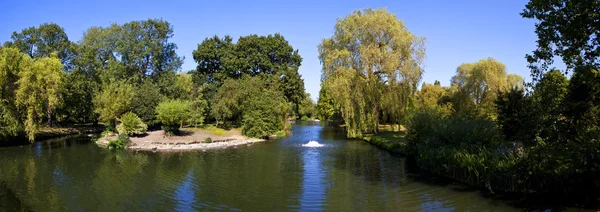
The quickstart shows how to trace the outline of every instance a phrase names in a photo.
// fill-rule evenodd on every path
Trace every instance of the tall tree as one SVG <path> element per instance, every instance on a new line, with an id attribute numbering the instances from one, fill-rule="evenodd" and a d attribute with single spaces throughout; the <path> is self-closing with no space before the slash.
<path id="1" fill-rule="evenodd" d="M 19 73 L 20 77 L 18 83 L 18 89 L 16 93 L 16 102 L 18 106 L 22 107 L 25 113 L 25 130 L 30 141 L 35 140 L 35 134 L 39 129 L 39 125 L 45 113 L 49 126 L 53 126 L 52 114 L 61 101 L 60 90 L 63 85 L 63 75 L 62 70 L 63 66 L 54 53 L 50 58 L 35 59 L 29 67 Z"/>
<path id="2" fill-rule="evenodd" d="M 389 109 L 388 113 L 399 116 L 404 113 L 392 113 L 400 108 L 401 112 L 405 110 L 421 78 L 423 71 L 420 66 L 425 55 L 424 39 L 409 32 L 404 23 L 393 14 L 384 9 L 365 9 L 367 10 L 356 11 L 336 23 L 334 35 L 330 38 L 324 39 L 319 46 L 320 60 L 323 65 L 322 77 L 324 88 L 333 94 L 333 99 L 339 103 L 347 129 L 348 137 L 360 137 L 364 131 L 372 131 L 377 132 L 380 114 Z M 386 106 L 382 108 L 381 102 L 389 102 Z M 393 119 L 398 121 L 401 117 L 393 117 Z"/>
<path id="3" fill-rule="evenodd" d="M 565 73 L 584 66 L 596 69 L 600 69 L 600 38 L 599 34 L 600 28 L 600 2 L 595 0 L 581 0 L 577 1 L 561 0 L 547 1 L 535 0 L 531 0 L 521 14 L 523 18 L 535 19 L 538 21 L 535 25 L 535 32 L 538 38 L 537 43 L 537 49 L 532 52 L 534 53 L 526 55 L 534 80 L 539 80 L 547 70 L 552 69 L 552 65 L 556 56 L 560 57 L 566 65 Z"/>
<path id="4" fill-rule="evenodd" d="M 265 77 L 276 76 L 282 81 L 279 83 L 280 88 L 284 93 L 287 100 L 293 103 L 297 106 L 304 97 L 304 82 L 298 72 L 302 59 L 297 50 L 292 47 L 284 37 L 279 34 L 265 36 L 251 35 L 240 37 L 236 43 L 232 43 L 232 37 L 226 36 L 224 38 L 214 37 L 205 39 L 197 48 L 193 53 L 194 60 L 198 63 L 197 69 L 193 73 L 196 79 L 204 80 L 200 83 L 206 82 L 217 85 L 208 87 L 204 92 L 211 93 L 216 93 L 216 89 L 228 78 L 239 79 L 245 76 L 261 76 Z M 214 95 L 210 94 L 206 97 L 210 100 Z"/>
<path id="5" fill-rule="evenodd" d="M 511 89 L 523 90 L 525 85 L 523 77 L 519 76 L 521 75 L 513 74 L 508 74 L 507 76 L 507 80 L 508 88 Z"/>
<path id="6" fill-rule="evenodd" d="M 569 126 L 573 128 L 571 135 L 579 137 L 591 135 L 596 137 L 600 129 L 600 73 L 600 14 L 600 1 L 591 0 L 569 1 L 565 0 L 547 1 L 531 0 L 521 14 L 525 18 L 536 19 L 535 32 L 538 38 L 537 43 L 537 48 L 532 54 L 527 56 L 532 75 L 535 80 L 539 80 L 547 70 L 551 69 L 555 57 L 560 57 L 566 65 L 565 74 L 573 72 L 569 87 L 569 91 L 565 114 L 567 119 L 571 122 Z"/>
<path id="7" fill-rule="evenodd" d="M 19 111 L 16 105 L 18 83 L 20 73 L 30 66 L 31 58 L 21 53 L 17 48 L 0 47 L 0 124 L 1 128 L 0 133 L 2 137 L 15 136 L 22 130 L 22 124 Z"/>
<path id="8" fill-rule="evenodd" d="M 73 68 L 72 64 L 72 60 L 76 53 L 77 45 L 69 40 L 63 28 L 54 23 L 45 23 L 37 27 L 31 27 L 24 29 L 20 32 L 13 32 L 11 37 L 12 41 L 12 45 L 33 58 L 50 57 L 52 53 L 56 52 L 58 57 L 64 65 L 64 70 L 70 71 Z"/>

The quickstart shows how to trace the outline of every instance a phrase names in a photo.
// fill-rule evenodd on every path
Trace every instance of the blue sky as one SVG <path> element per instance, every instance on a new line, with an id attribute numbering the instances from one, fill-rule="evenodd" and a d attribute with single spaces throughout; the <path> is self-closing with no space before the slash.
<path id="1" fill-rule="evenodd" d="M 303 57 L 303 61 L 300 71 L 305 81 L 306 90 L 316 99 L 320 88 L 320 75 L 321 67 L 318 57 L 317 46 L 323 38 L 330 37 L 337 19 L 342 18 L 355 10 L 367 8 L 386 8 L 407 24 L 408 30 L 417 35 L 427 37 L 424 82 L 431 83 L 436 79 L 447 85 L 457 66 L 465 62 L 474 62 L 488 57 L 492 57 L 506 64 L 509 73 L 515 73 L 525 77 L 526 81 L 530 79 L 525 55 L 535 49 L 534 21 L 521 18 L 519 14 L 523 9 L 527 0 L 495 1 L 451 1 L 423 0 L 367 1 L 164 1 L 42 1 L 38 0 L 26 1 L 0 0 L 3 10 L 0 16 L 0 43 L 9 40 L 12 32 L 47 22 L 54 22 L 63 27 L 70 39 L 76 41 L 80 40 L 85 30 L 92 26 L 107 26 L 114 22 L 120 24 L 134 20 L 144 20 L 150 18 L 162 18 L 174 25 L 174 36 L 172 40 L 178 45 L 178 54 L 185 57 L 182 70 L 186 71 L 196 67 L 191 53 L 206 37 L 230 35 L 235 38 L 250 34 L 266 35 L 280 32 Z"/>

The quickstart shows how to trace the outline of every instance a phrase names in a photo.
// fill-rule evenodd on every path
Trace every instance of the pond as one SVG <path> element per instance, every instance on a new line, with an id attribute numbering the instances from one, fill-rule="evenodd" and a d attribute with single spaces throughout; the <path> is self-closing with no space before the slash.
<path id="1" fill-rule="evenodd" d="M 20 209 L 42 211 L 84 210 L 89 211 L 178 211 L 213 210 L 250 211 L 429 211 L 433 210 L 482 211 L 512 211 L 521 209 L 507 201 L 484 197 L 482 192 L 467 188 L 463 185 L 415 174 L 408 169 L 406 160 L 359 140 L 345 139 L 343 132 L 316 122 L 306 122 L 293 125 L 292 136 L 272 141 L 233 148 L 200 152 L 175 152 L 165 153 L 112 151 L 97 147 L 89 137 L 70 137 L 35 143 L 31 145 L 0 148 L 0 209 Z M 316 141 L 321 145 L 302 146 L 310 141 Z"/>

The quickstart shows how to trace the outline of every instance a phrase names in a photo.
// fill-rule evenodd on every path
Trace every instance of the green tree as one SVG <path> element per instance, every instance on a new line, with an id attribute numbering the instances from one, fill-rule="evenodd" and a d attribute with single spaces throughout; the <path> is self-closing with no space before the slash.
<path id="1" fill-rule="evenodd" d="M 507 78 L 508 89 L 512 89 L 523 90 L 525 85 L 523 77 L 519 76 L 521 75 L 513 74 L 509 74 L 508 73 Z"/>
<path id="2" fill-rule="evenodd" d="M 314 117 L 316 108 L 316 106 L 311 97 L 310 98 L 310 93 L 306 93 L 305 96 L 305 97 L 301 102 L 298 109 L 299 113 L 298 112 L 299 117 L 301 117 L 305 116 L 311 118 L 309 117 Z"/>
<path id="3" fill-rule="evenodd" d="M 541 120 L 538 120 L 542 126 L 542 131 L 539 136 L 545 140 L 552 140 L 557 141 L 559 140 L 558 135 L 564 131 L 560 129 L 565 127 L 562 119 L 565 111 L 566 99 L 568 94 L 569 80 L 558 70 L 551 70 L 553 71 L 546 72 L 539 82 L 534 86 L 533 98 L 534 102 L 538 108 L 538 114 Z"/>
<path id="4" fill-rule="evenodd" d="M 189 101 L 179 100 L 165 100 L 156 107 L 157 119 L 163 125 L 163 129 L 168 135 L 172 135 L 178 133 L 181 126 L 192 117 L 191 103 Z"/>
<path id="5" fill-rule="evenodd" d="M 439 83 L 439 81 L 435 81 L 437 82 L 433 84 L 429 84 L 423 83 L 420 90 L 417 92 L 416 96 L 416 100 L 419 106 L 421 107 L 425 107 L 432 108 L 437 107 L 441 100 L 446 94 L 447 96 L 447 90 L 442 87 Z"/>
<path id="6" fill-rule="evenodd" d="M 526 56 L 534 80 L 539 80 L 547 70 L 553 69 L 552 65 L 556 56 L 560 57 L 566 65 L 565 74 L 583 66 L 600 70 L 600 37 L 597 36 L 600 29 L 598 11 L 600 7 L 600 2 L 592 0 L 580 1 L 557 0 L 553 1 L 548 1 L 530 0 L 521 14 L 522 18 L 535 19 L 539 22 L 535 24 L 535 32 L 538 38 L 537 43 L 537 49 L 533 53 Z"/>
<path id="7" fill-rule="evenodd" d="M 455 97 L 455 109 L 465 111 L 471 110 L 472 106 L 475 106 L 475 108 L 480 115 L 490 115 L 494 113 L 494 102 L 496 101 L 498 92 L 506 92 L 508 89 L 506 66 L 492 58 L 484 59 L 472 64 L 466 63 L 462 64 L 457 68 L 456 75 L 451 78 L 452 86 L 458 87 L 458 92 Z"/>
<path id="8" fill-rule="evenodd" d="M 330 38 L 324 39 L 319 46 L 320 60 L 323 65 L 322 78 L 324 89 L 336 94 L 332 96 L 335 102 L 340 106 L 349 137 L 360 137 L 364 131 L 372 131 L 377 132 L 378 128 L 380 113 L 384 112 L 391 115 L 390 119 L 396 122 L 400 120 L 411 99 L 422 76 L 421 64 L 425 54 L 424 45 L 424 39 L 409 32 L 403 22 L 397 19 L 395 15 L 384 9 L 368 9 L 360 11 L 356 11 L 336 23 L 334 35 Z"/>
<path id="9" fill-rule="evenodd" d="M 143 81 L 145 82 L 135 88 L 135 93 L 130 106 L 132 112 L 138 115 L 142 120 L 144 122 L 150 125 L 156 124 L 156 114 L 155 110 L 158 105 L 165 97 L 160 93 L 160 88 L 151 80 L 150 79 Z"/>
<path id="10" fill-rule="evenodd" d="M 317 116 L 319 119 L 332 121 L 336 122 L 341 120 L 341 113 L 338 106 L 336 106 L 332 96 L 328 93 L 327 88 L 326 90 L 322 84 L 321 87 L 319 94 L 319 98 L 317 102 L 316 110 Z"/>
<path id="11" fill-rule="evenodd" d="M 57 109 L 56 114 L 58 122 L 65 121 L 79 123 L 84 123 L 93 121 L 97 118 L 94 112 L 94 105 L 89 103 L 93 101 L 94 95 L 98 89 L 98 84 L 94 79 L 89 77 L 87 74 L 77 67 L 76 67 L 70 72 L 65 74 L 65 81 L 64 88 L 62 91 L 63 103 Z"/>
<path id="12" fill-rule="evenodd" d="M 18 84 L 20 73 L 25 71 L 25 69 L 29 68 L 31 62 L 31 58 L 21 53 L 18 49 L 14 48 L 0 47 L 0 116 L 1 114 L 0 123 L 2 127 L 0 132 L 2 137 L 15 136 L 23 129 L 19 111 L 16 104 Z"/>
<path id="13" fill-rule="evenodd" d="M 103 85 L 100 91 L 95 96 L 93 101 L 95 108 L 95 110 L 99 115 L 100 120 L 111 123 L 112 121 L 116 128 L 117 122 L 117 118 L 129 110 L 132 101 L 135 94 L 134 91 L 134 87 L 130 84 L 123 82 L 114 82 Z"/>
<path id="14" fill-rule="evenodd" d="M 45 113 L 49 127 L 53 125 L 52 115 L 55 109 L 61 103 L 60 90 L 63 85 L 63 81 L 62 64 L 54 53 L 50 58 L 45 58 L 35 59 L 31 65 L 19 73 L 18 88 L 16 94 L 16 104 L 23 109 L 26 117 L 24 124 L 27 136 L 31 142 L 35 139 L 35 134 L 39 129 L 39 125 Z"/>
<path id="15" fill-rule="evenodd" d="M 63 28 L 54 23 L 45 23 L 37 27 L 31 27 L 24 29 L 19 33 L 13 32 L 11 37 L 12 41 L 12 45 L 33 58 L 37 58 L 50 57 L 52 53 L 56 53 L 58 57 L 64 65 L 65 70 L 70 70 L 73 68 L 71 62 L 76 53 L 77 45 L 69 40 Z"/>

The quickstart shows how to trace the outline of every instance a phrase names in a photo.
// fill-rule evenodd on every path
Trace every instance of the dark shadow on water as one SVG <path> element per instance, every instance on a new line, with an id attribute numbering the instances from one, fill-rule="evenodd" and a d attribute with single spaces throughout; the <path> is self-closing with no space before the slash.
<path id="1" fill-rule="evenodd" d="M 0 212 L 5 211 L 32 211 L 26 207 L 14 193 L 14 192 L 9 189 L 4 182 L 0 182 Z"/>

